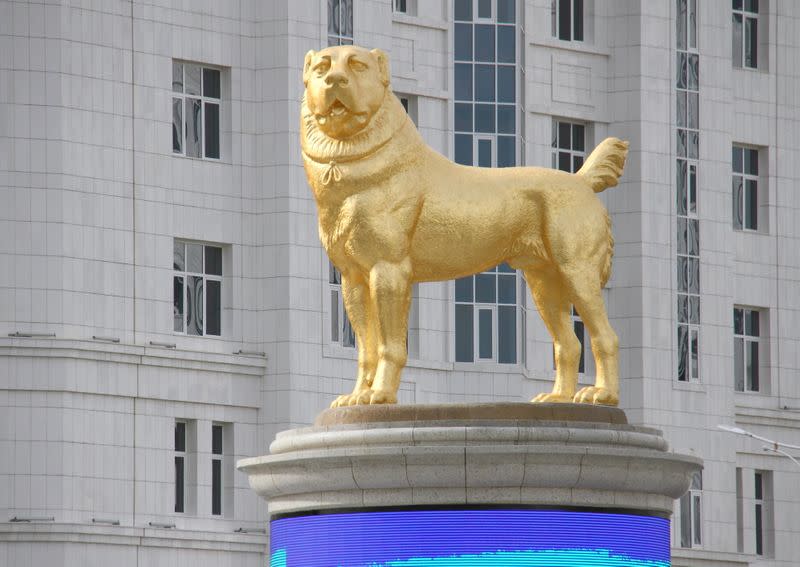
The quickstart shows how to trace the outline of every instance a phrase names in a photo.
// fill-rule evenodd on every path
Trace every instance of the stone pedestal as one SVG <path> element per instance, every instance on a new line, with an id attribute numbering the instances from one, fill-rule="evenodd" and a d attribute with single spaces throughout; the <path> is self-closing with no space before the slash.
<path id="1" fill-rule="evenodd" d="M 328 410 L 319 415 L 314 426 L 280 433 L 270 447 L 271 455 L 241 460 L 237 467 L 248 474 L 251 487 L 268 502 L 273 532 L 280 521 L 291 521 L 291 538 L 312 537 L 306 545 L 322 554 L 319 564 L 306 557 L 298 564 L 273 540 L 273 565 L 325 565 L 325 554 L 338 561 L 344 551 L 335 544 L 356 537 L 346 548 L 375 545 L 375 535 L 392 522 L 414 517 L 412 525 L 392 528 L 400 540 L 410 535 L 399 533 L 410 528 L 415 534 L 390 555 L 396 563 L 387 562 L 385 546 L 375 549 L 380 556 L 363 565 L 406 565 L 402 557 L 439 557 L 433 537 L 446 537 L 447 557 L 478 557 L 492 565 L 521 560 L 517 555 L 490 563 L 492 553 L 544 553 L 549 540 L 553 550 L 582 548 L 574 538 L 571 526 L 598 536 L 596 530 L 610 529 L 608 549 L 622 549 L 610 539 L 634 537 L 619 531 L 636 530 L 642 522 L 656 522 L 637 535 L 660 546 L 660 557 L 669 552 L 668 520 L 674 501 L 688 489 L 691 474 L 703 466 L 698 458 L 671 453 L 659 430 L 629 425 L 622 410 L 583 404 L 492 404 L 417 406 L 361 406 Z M 508 520 L 514 526 L 489 539 L 479 550 L 468 544 L 463 555 L 452 546 L 453 534 L 430 535 L 445 524 L 475 539 L 475 520 L 496 528 Z M 562 521 L 567 528 L 553 533 L 528 532 L 537 521 L 550 528 Z M 563 532 L 569 543 L 565 549 L 558 540 Z M 525 532 L 518 542 L 508 532 Z M 305 520 L 314 518 L 314 525 L 303 526 Z M 409 549 L 424 541 L 422 550 Z M 366 555 L 348 563 L 356 566 Z M 639 565 L 635 563 L 608 563 L 608 565 Z M 589 561 L 575 556 L 570 561 Z M 364 530 L 355 537 L 351 530 Z"/>

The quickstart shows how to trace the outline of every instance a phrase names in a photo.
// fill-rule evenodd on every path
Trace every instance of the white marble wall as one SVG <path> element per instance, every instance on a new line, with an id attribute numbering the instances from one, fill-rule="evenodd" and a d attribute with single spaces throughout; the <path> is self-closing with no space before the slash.
<path id="1" fill-rule="evenodd" d="M 102 528 L 103 538 L 124 537 L 117 561 L 125 565 L 139 537 L 155 539 L 139 549 L 154 563 L 176 560 L 205 564 L 260 560 L 259 536 L 233 535 L 235 528 L 262 525 L 266 512 L 237 474 L 230 515 L 211 518 L 208 483 L 211 422 L 234 423 L 234 457 L 262 454 L 277 430 L 307 423 L 337 395 L 353 387 L 355 352 L 328 344 L 327 259 L 318 242 L 315 205 L 307 187 L 299 153 L 298 128 L 302 55 L 326 44 L 326 2 L 195 1 L 45 2 L 0 0 L 0 564 L 39 565 L 38 553 L 75 558 L 110 554 L 87 522 L 102 514 L 121 519 L 121 528 Z M 552 116 L 588 122 L 594 143 L 612 134 L 631 140 L 630 160 L 621 184 L 601 196 L 612 213 L 616 242 L 614 273 L 606 293 L 610 314 L 621 339 L 622 404 L 633 422 L 662 428 L 675 448 L 704 457 L 704 549 L 676 552 L 676 563 L 756 561 L 736 553 L 735 468 L 774 470 L 775 566 L 800 563 L 795 517 L 800 517 L 799 472 L 790 461 L 763 454 L 757 442 L 717 431 L 716 423 L 734 423 L 763 435 L 800 444 L 800 268 L 797 183 L 800 178 L 800 5 L 768 2 L 768 67 L 759 71 L 733 70 L 730 61 L 730 5 L 720 0 L 699 3 L 701 159 L 701 384 L 675 382 L 674 7 L 673 3 L 587 1 L 586 43 L 569 43 L 550 37 L 550 0 L 527 0 L 524 7 L 526 164 L 549 166 Z M 419 354 L 409 362 L 400 398 L 408 402 L 523 400 L 549 388 L 552 366 L 551 342 L 530 300 L 527 312 L 526 365 L 454 364 L 452 283 L 433 283 L 419 288 Z M 452 8 L 450 0 L 417 0 L 413 14 L 392 14 L 390 0 L 355 0 L 355 43 L 383 48 L 392 55 L 394 90 L 417 97 L 418 128 L 429 144 L 446 155 L 452 153 Z M 225 246 L 223 336 L 189 337 L 171 332 L 171 259 L 173 238 L 211 242 Z M 223 70 L 222 155 L 219 162 L 175 157 L 170 149 L 172 58 L 218 66 Z M 769 309 L 769 393 L 733 393 L 731 312 L 734 304 Z M 762 234 L 734 233 L 730 220 L 730 147 L 733 142 L 766 147 L 766 229 Z M 176 418 L 196 420 L 198 473 L 196 514 L 171 513 L 172 427 Z M 161 552 L 149 521 L 175 523 L 184 548 Z M 6 524 L 3 515 L 55 515 L 52 526 Z M 85 542 L 38 545 L 38 530 L 84 538 Z M 15 332 L 56 333 L 56 339 L 9 338 Z M 220 534 L 205 552 L 194 531 Z M 177 344 L 175 350 L 150 346 L 150 340 Z M 92 336 L 118 337 L 119 345 L 92 340 Z M 752 515 L 745 517 L 747 543 L 752 540 Z M 265 357 L 232 354 L 240 349 L 266 353 Z"/>

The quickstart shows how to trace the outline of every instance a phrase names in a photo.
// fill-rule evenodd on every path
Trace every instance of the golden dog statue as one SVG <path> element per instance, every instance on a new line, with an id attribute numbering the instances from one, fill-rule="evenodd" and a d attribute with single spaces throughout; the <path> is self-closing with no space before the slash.
<path id="1" fill-rule="evenodd" d="M 608 213 L 595 194 L 616 185 L 624 167 L 628 143 L 614 138 L 603 140 L 576 174 L 536 167 L 490 169 L 458 165 L 426 146 L 391 87 L 387 54 L 354 46 L 339 46 L 306 53 L 302 78 L 306 88 L 302 104 L 300 137 L 306 174 L 318 207 L 320 239 L 332 262 L 341 271 L 343 300 L 358 341 L 358 375 L 353 393 L 337 397 L 331 407 L 360 404 L 396 403 L 401 374 L 407 360 L 406 335 L 413 282 L 440 281 L 468 276 L 504 262 L 523 272 L 540 314 L 554 340 L 556 371 L 554 391 L 536 396 L 534 402 L 575 402 L 618 405 L 618 339 L 608 321 L 601 290 L 609 278 L 614 245 Z M 576 391 L 580 348 L 571 319 L 571 306 L 575 305 L 591 335 L 591 347 L 597 363 L 596 385 Z"/>

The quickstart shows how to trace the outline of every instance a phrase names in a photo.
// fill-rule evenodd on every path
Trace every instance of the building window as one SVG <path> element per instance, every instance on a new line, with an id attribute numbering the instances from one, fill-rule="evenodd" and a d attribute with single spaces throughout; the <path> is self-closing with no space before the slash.
<path id="1" fill-rule="evenodd" d="M 212 457 L 211 461 L 212 467 L 212 474 L 211 479 L 212 483 L 212 497 L 211 501 L 212 507 L 212 515 L 222 515 L 223 469 L 223 426 L 215 424 L 212 427 Z"/>
<path id="2" fill-rule="evenodd" d="M 455 321 L 456 337 L 455 360 L 459 362 L 490 361 L 511 364 L 517 363 L 518 342 L 518 300 L 517 291 L 520 287 L 517 281 L 518 273 L 506 264 L 502 264 L 485 272 L 456 280 L 455 287 Z"/>
<path id="3" fill-rule="evenodd" d="M 517 95 L 517 50 L 516 2 L 512 0 L 481 0 L 474 5 L 472 0 L 455 0 L 454 49 L 454 161 L 466 165 L 508 167 L 517 165 L 517 151 L 516 136 L 518 128 Z"/>
<path id="4" fill-rule="evenodd" d="M 759 154 L 758 150 L 734 145 L 732 151 L 733 187 L 733 225 L 735 230 L 758 230 L 758 168 Z"/>
<path id="5" fill-rule="evenodd" d="M 565 121 L 553 120 L 552 140 L 551 144 L 553 149 L 552 158 L 552 167 L 559 170 L 574 173 L 578 171 L 583 164 L 585 157 L 585 125 Z"/>
<path id="6" fill-rule="evenodd" d="M 760 316 L 760 311 L 748 308 L 735 307 L 733 311 L 734 327 L 734 363 L 735 385 L 736 391 L 749 391 L 756 392 L 760 390 L 759 379 Z"/>
<path id="7" fill-rule="evenodd" d="M 772 556 L 773 544 L 773 539 L 772 494 L 772 475 L 771 471 L 756 470 L 754 473 L 754 507 L 755 551 L 756 555 L 767 556 Z"/>
<path id="8" fill-rule="evenodd" d="M 583 41 L 584 37 L 584 4 L 583 0 L 552 0 L 551 5 L 551 9 L 552 35 L 562 40 L 571 41 Z"/>
<path id="9" fill-rule="evenodd" d="M 681 51 L 693 51 L 697 49 L 697 0 L 677 0 L 677 14 L 676 18 L 677 30 L 677 49 Z"/>
<path id="10" fill-rule="evenodd" d="M 759 13 L 759 0 L 732 0 L 733 9 L 732 18 L 732 59 L 734 67 L 758 68 L 758 35 Z"/>
<path id="11" fill-rule="evenodd" d="M 186 423 L 181 421 L 176 421 L 174 435 L 174 447 L 175 493 L 175 502 L 174 511 L 179 514 L 184 512 L 186 477 Z"/>
<path id="12" fill-rule="evenodd" d="M 417 14 L 417 0 L 392 0 L 392 8 L 395 13 L 401 13 L 413 16 Z"/>
<path id="13" fill-rule="evenodd" d="M 736 509 L 737 544 L 737 550 L 740 554 L 744 552 L 744 508 L 743 485 L 743 471 L 741 467 L 737 467 L 735 471 Z"/>
<path id="14" fill-rule="evenodd" d="M 680 514 L 679 519 L 680 541 L 680 546 L 685 548 L 700 547 L 702 544 L 702 473 L 698 471 L 693 474 L 689 491 L 680 498 Z"/>
<path id="15" fill-rule="evenodd" d="M 211 335 L 220 336 L 221 330 L 222 247 L 174 240 L 174 274 L 173 315 L 175 332 L 198 336 Z"/>
<path id="16" fill-rule="evenodd" d="M 342 286 L 341 272 L 329 261 L 330 310 L 330 330 L 331 342 L 336 343 L 344 347 L 355 347 L 355 333 L 344 306 L 341 286 Z"/>
<path id="17" fill-rule="evenodd" d="M 697 51 L 697 0 L 677 0 L 676 34 L 677 38 L 676 117 L 676 150 L 677 272 L 677 379 L 684 382 L 699 381 L 700 263 L 698 203 L 697 183 L 699 160 L 699 55 Z"/>
<path id="18" fill-rule="evenodd" d="M 414 95 L 396 93 L 397 96 L 406 112 L 412 120 L 416 127 L 418 125 L 418 97 Z"/>
<path id="19" fill-rule="evenodd" d="M 220 70 L 180 61 L 173 61 L 172 105 L 173 115 L 173 153 L 190 157 L 220 159 Z"/>
<path id="20" fill-rule="evenodd" d="M 328 46 L 353 45 L 353 0 L 327 0 L 328 10 L 327 22 L 328 30 Z"/>

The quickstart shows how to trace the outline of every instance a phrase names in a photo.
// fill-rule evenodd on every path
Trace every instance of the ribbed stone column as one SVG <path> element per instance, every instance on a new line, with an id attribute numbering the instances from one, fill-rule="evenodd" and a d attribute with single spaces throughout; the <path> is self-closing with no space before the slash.
<path id="1" fill-rule="evenodd" d="M 494 404 L 415 406 L 360 406 L 328 410 L 319 415 L 314 426 L 280 433 L 270 447 L 270 455 L 240 460 L 237 467 L 248 474 L 251 487 L 268 502 L 271 519 L 336 512 L 403 511 L 430 509 L 582 510 L 666 518 L 671 514 L 674 500 L 687 491 L 692 473 L 703 467 L 699 458 L 672 453 L 658 430 L 629 425 L 622 410 L 595 405 L 506 403 Z"/>

